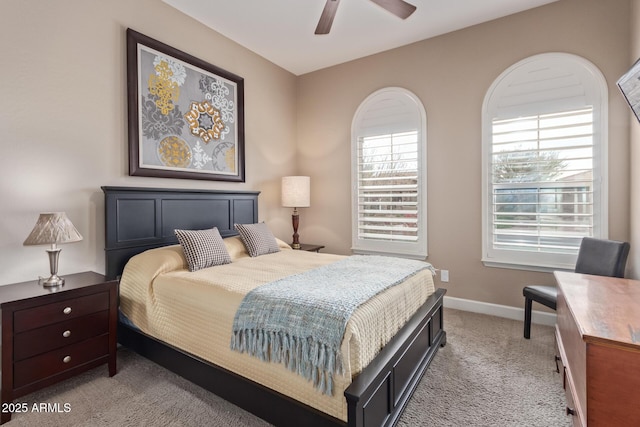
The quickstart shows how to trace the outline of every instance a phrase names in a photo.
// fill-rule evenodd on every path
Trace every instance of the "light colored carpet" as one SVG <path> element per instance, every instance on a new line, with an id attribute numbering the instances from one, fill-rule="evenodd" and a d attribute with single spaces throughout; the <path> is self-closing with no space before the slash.
<path id="1" fill-rule="evenodd" d="M 461 311 L 445 309 L 444 327 L 447 332 L 447 345 L 440 349 L 409 403 L 398 425 L 403 427 L 416 426 L 457 426 L 544 427 L 556 427 L 571 426 L 571 419 L 565 415 L 565 401 L 561 374 L 556 372 L 554 327 L 532 325 L 530 341 L 523 338 L 523 322 Z"/>
<path id="2" fill-rule="evenodd" d="M 518 426 L 570 426 L 570 419 L 564 415 L 564 400 L 561 375 L 555 372 L 553 328 L 533 324 L 531 340 L 522 339 L 522 322 L 465 312 L 446 309 L 444 322 L 448 337 L 446 346 L 441 348 L 400 419 L 399 426 Z M 94 369 L 77 377 L 16 400 L 27 404 L 28 412 L 14 414 L 9 427 L 30 426 L 268 426 L 265 422 L 149 361 L 121 347 L 118 353 L 118 372 L 113 378 L 108 378 L 106 366 Z M 56 404 L 64 411 L 64 403 L 70 404 L 70 412 L 33 412 L 33 405 L 41 403 Z"/>

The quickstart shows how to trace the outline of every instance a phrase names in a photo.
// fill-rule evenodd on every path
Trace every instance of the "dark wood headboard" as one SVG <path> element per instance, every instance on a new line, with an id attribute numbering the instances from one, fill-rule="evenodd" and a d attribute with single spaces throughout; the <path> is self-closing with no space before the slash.
<path id="1" fill-rule="evenodd" d="M 105 249 L 106 255 L 105 274 L 110 281 L 120 276 L 128 259 L 145 250 L 178 243 L 173 229 L 205 229 L 217 227 L 224 238 L 238 233 L 233 228 L 234 223 L 256 223 L 258 219 L 258 191 L 230 191 L 119 187 L 101 187 L 105 194 Z"/>

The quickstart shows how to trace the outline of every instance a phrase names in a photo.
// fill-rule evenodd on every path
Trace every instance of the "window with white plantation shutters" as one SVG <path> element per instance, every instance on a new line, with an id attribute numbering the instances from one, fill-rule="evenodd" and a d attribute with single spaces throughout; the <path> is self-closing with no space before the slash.
<path id="1" fill-rule="evenodd" d="M 353 200 L 353 250 L 357 253 L 385 253 L 422 258 L 426 257 L 426 199 L 425 195 L 426 159 L 426 115 L 420 101 L 411 93 L 401 88 L 387 88 L 374 93 L 363 102 L 354 117 L 352 162 Z"/>
<path id="2" fill-rule="evenodd" d="M 573 268 L 582 237 L 607 237 L 606 192 L 606 85 L 594 66 L 581 58 L 565 54 L 546 54 L 530 58 L 509 69 L 494 83 L 485 100 L 484 112 L 483 173 L 483 261 L 488 265 L 534 268 Z"/>
<path id="3" fill-rule="evenodd" d="M 399 241 L 414 242 L 418 240 L 418 152 L 417 131 L 359 138 L 358 147 L 358 228 L 357 232 L 360 239 L 371 239 L 390 242 Z"/>
<path id="4" fill-rule="evenodd" d="M 493 246 L 507 250 L 536 251 L 548 251 L 576 254 L 582 238 L 593 236 L 593 137 L 592 108 L 581 110 L 503 120 L 493 120 L 492 187 Z"/>

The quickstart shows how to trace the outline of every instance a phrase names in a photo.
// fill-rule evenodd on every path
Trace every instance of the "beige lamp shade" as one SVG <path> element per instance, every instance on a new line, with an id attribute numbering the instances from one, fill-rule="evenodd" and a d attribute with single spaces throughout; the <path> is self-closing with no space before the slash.
<path id="1" fill-rule="evenodd" d="M 30 234 L 22 245 L 39 245 L 65 243 L 77 242 L 82 240 L 83 238 L 64 212 L 56 212 L 52 213 L 41 213 L 36 224 Z"/>
<path id="2" fill-rule="evenodd" d="M 46 250 L 49 258 L 51 276 L 48 278 L 40 278 L 39 282 L 42 286 L 52 288 L 64 285 L 65 279 L 57 275 L 59 254 L 61 250 L 57 246 L 58 243 L 69 243 L 81 241 L 82 237 L 78 231 L 71 222 L 64 212 L 56 212 L 52 213 L 41 213 L 33 229 L 22 245 L 43 245 L 50 244 L 51 248 Z"/>
<path id="3" fill-rule="evenodd" d="M 282 178 L 282 207 L 289 207 L 300 208 L 303 207 L 310 207 L 310 177 L 306 176 L 288 176 Z"/>

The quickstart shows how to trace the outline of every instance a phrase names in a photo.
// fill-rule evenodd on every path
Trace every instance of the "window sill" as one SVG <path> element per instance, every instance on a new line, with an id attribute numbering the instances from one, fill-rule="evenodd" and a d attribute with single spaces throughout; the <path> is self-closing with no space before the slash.
<path id="1" fill-rule="evenodd" d="M 510 269 L 530 271 L 552 273 L 555 271 L 567 271 L 571 272 L 574 271 L 574 266 L 564 265 L 528 265 L 528 264 L 494 261 L 483 259 L 481 260 L 485 267 L 497 268 Z"/>
<path id="2" fill-rule="evenodd" d="M 355 248 L 351 248 L 353 254 L 362 255 L 377 255 L 395 257 L 414 259 L 423 261 L 427 259 L 428 254 L 416 254 L 396 252 L 389 252 L 370 250 L 361 249 Z"/>

